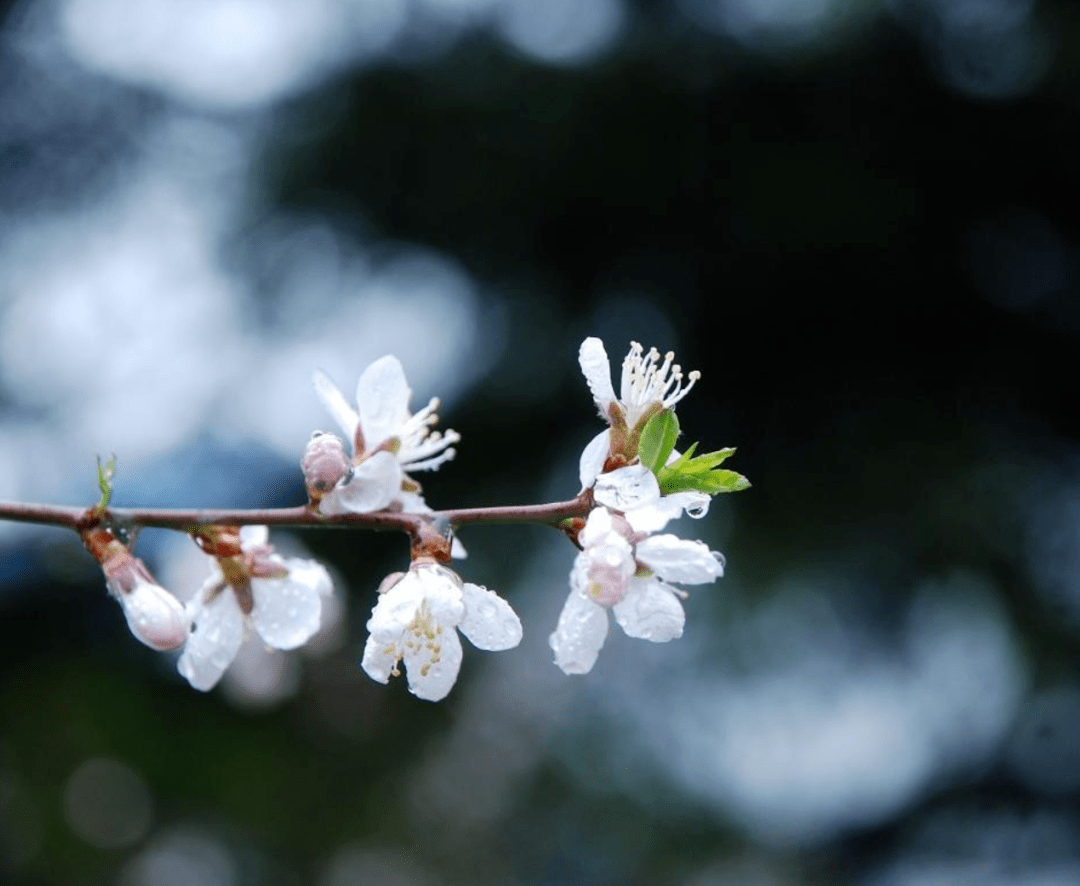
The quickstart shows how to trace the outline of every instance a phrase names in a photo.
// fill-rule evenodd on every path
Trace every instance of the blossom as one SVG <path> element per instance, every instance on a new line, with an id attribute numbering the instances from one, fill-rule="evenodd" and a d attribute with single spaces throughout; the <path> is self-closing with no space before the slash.
<path id="1" fill-rule="evenodd" d="M 498 651 L 516 647 L 522 638 L 522 624 L 509 604 L 495 593 L 481 586 L 465 582 L 453 571 L 432 561 L 418 559 L 402 577 L 388 587 L 383 587 L 367 624 L 369 633 L 361 663 L 363 670 L 377 682 L 388 683 L 390 675 L 399 675 L 398 663 L 404 661 L 410 692 L 424 700 L 439 701 L 447 695 L 456 681 L 462 658 L 462 647 L 456 632 L 461 631 L 479 650 Z"/>
<path id="2" fill-rule="evenodd" d="M 651 527 L 661 528 L 674 513 L 654 501 L 647 501 L 622 514 L 604 506 L 593 508 L 578 538 L 583 550 L 577 555 L 570 577 L 571 590 L 549 642 L 554 651 L 556 664 L 567 674 L 586 673 L 592 668 L 608 634 L 608 608 L 627 635 L 661 643 L 681 636 L 686 617 L 679 599 L 684 593 L 667 582 L 694 583 L 712 582 L 723 573 L 724 558 L 699 541 L 681 539 L 671 534 L 650 536 Z"/>
<path id="3" fill-rule="evenodd" d="M 268 531 L 266 526 L 250 526 L 239 529 L 215 530 L 220 536 L 232 532 L 238 542 L 230 556 L 212 556 L 212 573 L 186 609 L 193 628 L 178 663 L 178 670 L 195 688 L 205 691 L 213 687 L 234 659 L 250 628 L 270 647 L 286 650 L 301 646 L 319 629 L 322 613 L 322 598 L 332 592 L 331 580 L 324 567 L 314 561 L 280 556 L 267 542 Z"/>
<path id="4" fill-rule="evenodd" d="M 701 375 L 698 371 L 692 371 L 684 378 L 681 367 L 674 363 L 674 353 L 669 351 L 662 357 L 655 347 L 645 353 L 641 344 L 632 341 L 630 350 L 623 362 L 619 397 L 614 390 L 608 356 L 601 339 L 588 336 L 579 348 L 579 363 L 600 414 L 609 424 L 609 429 L 602 432 L 585 448 L 580 465 L 583 488 L 588 488 L 602 470 L 609 456 L 621 456 L 621 464 L 630 464 L 637 456 L 637 446 L 641 431 L 649 419 L 663 409 L 674 407 L 692 388 Z"/>
<path id="5" fill-rule="evenodd" d="M 414 415 L 408 411 L 412 393 L 407 383 L 402 365 L 396 357 L 388 355 L 377 360 L 365 369 L 358 382 L 356 395 L 357 409 L 353 408 L 342 393 L 324 373 L 316 372 L 313 377 L 317 395 L 353 446 L 352 470 L 319 502 L 323 513 L 366 512 L 383 509 L 395 501 L 410 510 L 426 510 L 417 485 L 406 473 L 410 471 L 434 469 L 455 456 L 452 444 L 461 439 L 453 429 L 442 433 L 431 430 L 437 422 L 438 398 L 432 398 L 426 406 Z"/>

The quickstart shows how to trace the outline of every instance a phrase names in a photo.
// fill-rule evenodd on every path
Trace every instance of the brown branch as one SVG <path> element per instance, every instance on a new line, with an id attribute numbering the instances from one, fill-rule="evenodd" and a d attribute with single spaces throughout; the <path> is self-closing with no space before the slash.
<path id="1" fill-rule="evenodd" d="M 114 524 L 129 527 L 156 527 L 187 531 L 206 525 L 270 525 L 274 526 L 390 529 L 402 531 L 414 536 L 420 531 L 421 523 L 445 524 L 454 527 L 471 524 L 514 524 L 537 523 L 554 526 L 569 518 L 585 518 L 592 505 L 591 492 L 587 490 L 576 498 L 568 501 L 544 504 L 446 510 L 423 514 L 383 511 L 359 514 L 323 515 L 306 506 L 274 509 L 189 509 L 109 508 L 100 517 L 92 507 L 55 506 L 16 502 L 0 502 L 0 519 L 52 525 L 83 531 L 101 523 Z"/>

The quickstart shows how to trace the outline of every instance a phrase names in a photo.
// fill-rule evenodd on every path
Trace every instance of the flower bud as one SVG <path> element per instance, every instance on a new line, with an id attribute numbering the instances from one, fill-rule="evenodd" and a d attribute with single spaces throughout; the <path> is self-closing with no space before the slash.
<path id="1" fill-rule="evenodd" d="M 115 548 L 110 546 L 110 556 L 102 563 L 108 589 L 120 602 L 130 629 L 137 639 L 152 648 L 161 651 L 175 649 L 184 644 L 188 636 L 189 624 L 185 609 L 173 595 L 156 583 L 143 563 L 117 543 Z"/>
<path id="2" fill-rule="evenodd" d="M 328 492 L 347 474 L 351 467 L 351 463 L 345 451 L 342 440 L 335 435 L 316 431 L 307 445 L 301 464 L 307 490 L 311 501 L 316 504 Z"/>

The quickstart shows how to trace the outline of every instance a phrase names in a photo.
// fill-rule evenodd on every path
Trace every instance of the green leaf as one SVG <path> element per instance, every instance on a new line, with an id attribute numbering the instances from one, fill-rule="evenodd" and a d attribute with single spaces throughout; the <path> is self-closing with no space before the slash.
<path id="1" fill-rule="evenodd" d="M 656 474 L 665 464 L 673 449 L 680 431 L 677 419 L 672 409 L 664 409 L 651 418 L 646 424 L 641 433 L 638 449 L 638 456 L 641 462 Z"/>
<path id="2" fill-rule="evenodd" d="M 697 444 L 693 445 L 672 463 L 661 468 L 657 473 L 662 494 L 669 494 L 682 491 L 700 491 L 711 495 L 720 493 L 739 491 L 749 487 L 751 483 L 743 476 L 730 470 L 717 470 L 718 466 L 736 451 L 731 447 L 699 456 L 693 457 Z"/>
<path id="3" fill-rule="evenodd" d="M 98 485 L 102 495 L 100 500 L 94 509 L 98 515 L 104 515 L 112 496 L 112 479 L 115 474 L 116 466 L 116 458 L 115 453 L 107 463 L 103 466 L 99 455 L 97 459 L 97 469 Z"/>

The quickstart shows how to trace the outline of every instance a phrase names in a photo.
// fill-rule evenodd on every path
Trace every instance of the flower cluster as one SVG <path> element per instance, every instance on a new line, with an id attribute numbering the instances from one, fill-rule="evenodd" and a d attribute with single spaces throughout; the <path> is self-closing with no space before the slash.
<path id="1" fill-rule="evenodd" d="M 607 636 L 609 610 L 627 635 L 660 643 L 681 636 L 685 619 L 678 585 L 711 582 L 723 574 L 724 558 L 704 543 L 661 532 L 674 518 L 705 516 L 712 494 L 748 486 L 740 475 L 715 469 L 733 450 L 694 456 L 696 444 L 680 454 L 673 447 L 679 432 L 673 409 L 700 377 L 696 371 L 684 376 L 671 353 L 662 356 L 635 343 L 623 363 L 620 393 L 616 396 L 604 345 L 590 337 L 580 347 L 579 362 L 606 428 L 584 448 L 579 467 L 582 490 L 560 526 L 580 548 L 570 573 L 570 592 L 550 641 L 557 665 L 568 674 L 591 671 Z M 463 653 L 459 632 L 481 651 L 507 650 L 522 641 L 522 624 L 510 605 L 490 589 L 465 581 L 445 564 L 463 552 L 454 535 L 454 512 L 435 513 L 428 507 L 411 472 L 434 469 L 454 456 L 455 431 L 435 432 L 437 398 L 414 415 L 410 410 L 411 392 L 399 360 L 389 355 L 373 362 L 359 377 L 355 409 L 324 373 L 314 373 L 315 392 L 349 441 L 318 431 L 308 443 L 301 464 L 309 499 L 304 514 L 335 522 L 362 522 L 343 516 L 373 514 L 374 525 L 395 525 L 413 536 L 409 570 L 389 576 L 378 590 L 360 666 L 371 678 L 384 684 L 404 666 L 410 692 L 432 702 L 444 698 L 457 680 Z M 93 511 L 95 526 L 82 532 L 84 543 L 103 567 L 110 592 L 119 600 L 135 637 L 156 650 L 181 649 L 177 669 L 195 688 L 206 691 L 216 685 L 246 640 L 257 636 L 268 647 L 289 651 L 307 643 L 320 628 L 325 600 L 332 591 L 329 573 L 315 561 L 283 557 L 269 544 L 267 527 L 205 524 L 189 531 L 207 558 L 209 576 L 185 607 L 159 584 L 106 525 L 113 462 L 98 471 L 103 500 Z"/>
<path id="2" fill-rule="evenodd" d="M 685 618 L 680 599 L 685 594 L 668 582 L 693 583 L 711 582 L 723 574 L 724 558 L 699 541 L 684 540 L 669 534 L 651 535 L 685 512 L 699 518 L 708 511 L 709 494 L 693 488 L 663 494 L 656 473 L 640 460 L 642 437 L 650 421 L 683 398 L 700 375 L 691 371 L 684 386 L 682 373 L 670 351 L 662 360 L 655 348 L 643 355 L 643 348 L 635 342 L 623 363 L 620 398 L 615 397 L 606 350 L 599 338 L 586 338 L 580 349 L 578 361 L 601 415 L 610 426 L 586 446 L 580 461 L 580 477 L 583 487 L 592 489 L 595 504 L 577 538 L 581 548 L 570 574 L 570 592 L 550 641 L 557 665 L 568 674 L 590 671 L 607 637 L 609 608 L 626 635 L 662 643 L 681 636 Z M 668 464 L 680 457 L 673 449 L 664 460 Z"/>

